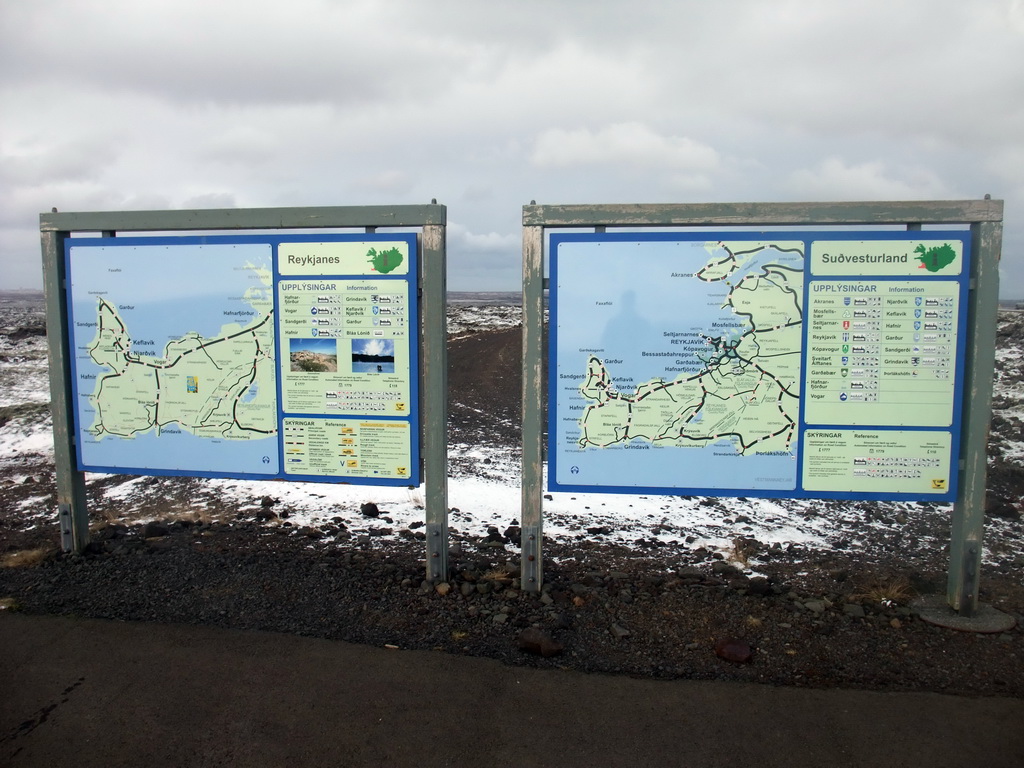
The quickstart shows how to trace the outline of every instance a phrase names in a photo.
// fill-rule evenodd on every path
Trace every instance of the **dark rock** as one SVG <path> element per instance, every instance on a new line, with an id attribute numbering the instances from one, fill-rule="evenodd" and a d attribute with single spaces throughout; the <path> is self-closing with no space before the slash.
<path id="1" fill-rule="evenodd" d="M 261 504 L 260 504 L 262 508 L 268 508 L 273 506 L 278 503 L 278 500 L 270 496 L 264 496 L 261 500 Z"/>
<path id="2" fill-rule="evenodd" d="M 372 502 L 366 502 L 360 506 L 360 510 L 361 514 L 367 517 L 378 517 L 380 513 L 378 506 Z"/>
<path id="3" fill-rule="evenodd" d="M 744 640 L 730 637 L 719 640 L 715 645 L 715 652 L 718 657 L 733 663 L 748 663 L 752 661 L 754 652 L 752 647 Z"/>
<path id="4" fill-rule="evenodd" d="M 848 603 L 843 605 L 843 612 L 844 614 L 853 618 L 864 618 L 866 614 L 864 608 L 858 604 Z"/>
<path id="5" fill-rule="evenodd" d="M 627 629 L 616 623 L 613 623 L 610 628 L 610 631 L 613 636 L 618 639 L 623 639 L 630 636 L 631 632 Z"/>
<path id="6" fill-rule="evenodd" d="M 762 597 L 771 594 L 772 590 L 771 582 L 766 577 L 754 577 L 749 580 L 746 586 L 748 594 Z"/>
<path id="7" fill-rule="evenodd" d="M 722 561 L 717 561 L 712 564 L 711 570 L 714 574 L 725 577 L 736 576 L 741 573 L 740 569 L 729 563 Z"/>
<path id="8" fill-rule="evenodd" d="M 560 654 L 563 650 L 563 645 L 555 640 L 547 633 L 537 627 L 529 627 L 521 632 L 517 639 L 517 646 L 523 651 L 547 658 Z"/>
<path id="9" fill-rule="evenodd" d="M 170 531 L 168 527 L 162 523 L 151 521 L 144 526 L 143 531 L 143 538 L 150 538 L 161 537 L 169 535 Z"/>

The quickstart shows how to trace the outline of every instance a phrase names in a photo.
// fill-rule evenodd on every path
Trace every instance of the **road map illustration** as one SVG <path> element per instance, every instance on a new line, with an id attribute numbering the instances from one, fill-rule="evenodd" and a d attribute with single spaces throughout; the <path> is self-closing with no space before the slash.
<path id="1" fill-rule="evenodd" d="M 262 243 L 167 245 L 161 254 L 159 279 L 153 280 L 152 245 L 143 259 L 131 246 L 72 248 L 75 265 L 71 288 L 76 379 L 79 393 L 78 411 L 82 464 L 98 467 L 132 467 L 214 473 L 252 472 L 254 467 L 270 474 L 278 471 L 272 258 L 270 246 Z"/>
<path id="2" fill-rule="evenodd" d="M 749 488 L 771 491 L 791 490 L 796 487 L 803 320 L 804 243 L 796 242 L 645 240 L 606 242 L 559 242 L 555 272 L 559 310 L 554 320 L 557 367 L 554 387 L 555 481 L 560 484 L 641 487 Z"/>

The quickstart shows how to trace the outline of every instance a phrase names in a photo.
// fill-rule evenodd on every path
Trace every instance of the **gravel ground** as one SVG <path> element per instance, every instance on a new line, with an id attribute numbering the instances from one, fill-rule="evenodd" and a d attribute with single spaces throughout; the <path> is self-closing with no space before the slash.
<path id="1" fill-rule="evenodd" d="M 610 541 L 603 529 L 581 523 L 575 539 L 545 543 L 545 586 L 540 596 L 518 591 L 518 530 L 515 525 L 453 534 L 450 580 L 437 584 L 424 583 L 422 525 L 396 525 L 381 508 L 369 528 L 355 533 L 341 521 L 317 528 L 299 528 L 268 496 L 263 507 L 191 505 L 201 492 L 201 481 L 182 479 L 147 480 L 159 494 L 151 523 L 126 525 L 101 514 L 93 521 L 94 541 L 84 555 L 60 555 L 55 525 L 25 522 L 25 508 L 53 502 L 53 468 L 30 457 L 8 461 L 6 477 L 0 478 L 0 558 L 0 600 L 12 609 L 134 621 L 177 622 L 285 632 L 357 642 L 492 657 L 511 663 L 660 678 L 726 679 L 801 686 L 930 691 L 975 695 L 1024 696 L 1024 652 L 1020 501 L 1024 488 L 1019 458 L 1022 358 L 1017 347 L 1001 355 L 997 370 L 1003 395 L 994 420 L 991 496 L 987 527 L 992 552 L 981 578 L 983 601 L 1019 619 L 1017 628 L 990 636 L 938 628 L 921 620 L 910 603 L 915 596 L 944 592 L 947 563 L 942 546 L 917 546 L 917 542 L 949 539 L 925 504 L 911 508 L 859 503 L 854 511 L 866 521 L 888 519 L 888 526 L 865 525 L 856 546 L 841 550 L 766 545 L 740 536 L 729 556 L 681 541 L 671 545 L 652 537 L 627 544 Z M 460 335 L 450 346 L 451 441 L 516 451 L 520 365 L 517 328 Z M 742 501 L 706 500 L 713 513 L 738 520 Z M 0 409 L 0 420 L 38 418 L 20 406 Z M 89 486 L 94 498 L 125 478 L 113 476 Z M 1002 341 L 1024 339 L 1020 321 L 1014 317 Z M 806 513 L 828 515 L 835 501 Z"/>

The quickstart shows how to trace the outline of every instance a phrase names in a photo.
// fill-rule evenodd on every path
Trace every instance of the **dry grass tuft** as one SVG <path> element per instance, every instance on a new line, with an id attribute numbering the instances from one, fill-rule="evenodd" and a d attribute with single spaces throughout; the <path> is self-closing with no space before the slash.
<path id="1" fill-rule="evenodd" d="M 38 548 L 40 549 L 22 550 L 5 554 L 0 560 L 0 567 L 8 568 L 29 567 L 37 565 L 47 559 L 51 552 L 50 548 Z"/>
<path id="2" fill-rule="evenodd" d="M 907 577 L 902 575 L 879 580 L 851 596 L 854 601 L 861 602 L 879 604 L 887 606 L 899 604 L 905 606 L 916 594 Z"/>
<path id="3" fill-rule="evenodd" d="M 482 579 L 487 580 L 504 583 L 511 583 L 513 579 L 511 568 L 504 566 L 500 566 L 487 571 L 482 575 Z"/>
<path id="4" fill-rule="evenodd" d="M 727 559 L 745 567 L 749 567 L 750 559 L 756 554 L 757 548 L 749 540 L 742 537 L 737 537 L 732 541 L 732 546 L 727 553 Z"/>

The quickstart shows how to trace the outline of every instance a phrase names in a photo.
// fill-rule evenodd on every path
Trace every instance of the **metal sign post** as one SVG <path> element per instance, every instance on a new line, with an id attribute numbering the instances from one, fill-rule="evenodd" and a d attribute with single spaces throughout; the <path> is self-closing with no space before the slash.
<path id="1" fill-rule="evenodd" d="M 569 383 L 561 388 L 591 403 L 575 406 L 587 427 L 577 446 L 555 444 L 556 422 L 549 422 L 548 485 L 553 489 L 631 492 L 856 498 L 913 498 L 955 501 L 948 597 L 950 606 L 968 616 L 977 602 L 984 501 L 986 439 L 990 411 L 1002 201 L 850 203 L 546 206 L 524 205 L 523 590 L 539 590 L 541 583 L 543 369 L 545 234 L 573 228 L 577 233 L 553 235 L 552 274 L 565 257 L 566 282 L 552 283 L 552 317 L 558 313 L 558 293 L 564 287 L 574 299 L 567 312 L 589 306 L 620 304 L 627 320 L 633 316 L 632 291 L 596 302 L 585 289 L 571 290 L 575 280 L 587 280 L 590 264 L 617 265 L 616 248 L 656 255 L 656 264 L 678 263 L 676 278 L 718 283 L 734 316 L 703 342 L 712 345 L 708 371 L 658 375 L 633 397 L 619 391 L 596 351 L 583 375 L 563 374 L 562 379 L 588 381 L 577 393 Z M 733 478 L 676 484 L 652 481 L 647 460 L 659 451 L 624 451 L 612 461 L 603 448 L 653 447 L 626 443 L 670 439 L 656 419 L 671 413 L 677 397 L 691 396 L 696 403 L 674 427 L 678 437 L 708 445 L 728 438 L 767 463 L 779 458 L 798 459 L 766 479 L 775 485 L 744 485 Z M 726 377 L 741 378 L 746 367 L 759 371 L 736 419 L 759 411 L 762 430 L 737 430 L 731 417 L 725 432 L 704 426 L 714 419 L 701 411 L 705 395 Z M 941 414 L 926 404 L 909 412 L 873 393 L 886 381 L 925 374 L 930 375 L 929 393 L 942 401 Z M 771 346 L 776 362 L 787 358 L 789 378 L 801 377 L 791 388 L 777 372 L 749 364 L 747 348 L 764 342 L 778 345 L 785 332 L 785 347 Z M 717 253 L 703 268 L 668 253 L 665 243 L 699 252 L 702 236 Z M 776 254 L 765 270 L 750 275 L 755 288 L 737 293 L 747 261 L 753 264 L 762 250 Z M 605 347 L 568 324 L 564 327 L 581 353 Z M 559 327 L 553 327 L 549 380 L 556 378 Z M 681 346 L 642 353 L 649 358 L 686 357 Z M 673 314 L 664 337 L 700 336 L 676 327 Z M 563 395 L 552 382 L 548 409 Z M 682 232 L 637 235 L 656 226 Z M 580 459 L 568 470 L 561 451 Z M 882 338 L 882 316 L 891 337 L 911 346 Z M 830 470 L 846 464 L 834 486 Z M 585 327 L 606 327 L 596 314 Z M 651 266 L 631 255 L 629 265 Z M 630 386 L 651 379 L 646 372 Z M 755 328 L 754 314 L 767 321 Z M 961 228 L 944 232 L 937 225 Z"/>

